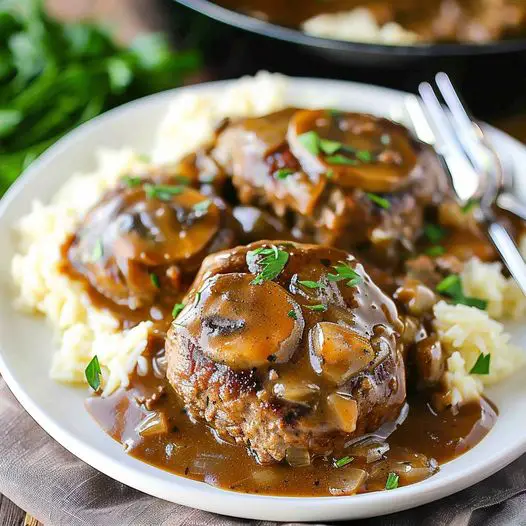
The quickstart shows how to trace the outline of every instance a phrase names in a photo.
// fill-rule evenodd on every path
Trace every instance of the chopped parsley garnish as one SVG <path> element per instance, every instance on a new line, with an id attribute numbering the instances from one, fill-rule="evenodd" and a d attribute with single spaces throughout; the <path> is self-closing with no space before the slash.
<path id="1" fill-rule="evenodd" d="M 294 309 L 292 309 L 288 312 L 287 316 L 295 320 L 297 320 L 297 315 Z"/>
<path id="2" fill-rule="evenodd" d="M 358 150 L 356 153 L 356 157 L 363 163 L 371 163 L 373 159 L 372 153 L 370 151 L 364 150 Z"/>
<path id="3" fill-rule="evenodd" d="M 339 141 L 334 141 L 327 139 L 319 139 L 319 147 L 324 154 L 328 155 L 332 155 L 342 148 L 342 143 L 338 142 Z"/>
<path id="4" fill-rule="evenodd" d="M 319 282 L 308 280 L 299 280 L 298 283 L 305 287 L 306 287 L 310 289 L 317 289 L 322 287 L 322 286 Z"/>
<path id="5" fill-rule="evenodd" d="M 349 288 L 357 285 L 362 282 L 361 276 L 345 262 L 340 262 L 332 267 L 337 271 L 333 274 L 328 274 L 327 278 L 330 281 L 336 282 L 340 281 L 347 280 L 346 284 Z"/>
<path id="6" fill-rule="evenodd" d="M 305 307 L 308 309 L 317 312 L 323 312 L 327 311 L 328 307 L 326 305 L 322 304 L 319 304 L 315 305 L 309 305 Z"/>
<path id="7" fill-rule="evenodd" d="M 392 472 L 388 475 L 385 487 L 386 490 L 392 490 L 398 488 L 399 481 L 399 477 L 400 476 L 395 473 Z"/>
<path id="8" fill-rule="evenodd" d="M 271 248 L 259 248 L 253 251 L 249 251 L 247 255 L 247 262 L 253 260 L 258 255 L 266 256 L 257 262 L 257 263 L 261 270 L 252 281 L 251 284 L 258 285 L 262 284 L 263 282 L 271 280 L 278 276 L 284 268 L 289 258 L 289 253 L 274 246 Z"/>
<path id="9" fill-rule="evenodd" d="M 446 233 L 445 229 L 438 225 L 429 223 L 424 226 L 424 233 L 427 238 L 431 243 L 436 244 L 440 243 L 441 240 L 445 237 Z"/>
<path id="10" fill-rule="evenodd" d="M 336 468 L 341 468 L 351 463 L 354 459 L 354 458 L 349 456 L 345 456 L 335 461 L 334 463 Z"/>
<path id="11" fill-rule="evenodd" d="M 467 200 L 467 201 L 461 208 L 461 210 L 463 214 L 467 214 L 472 211 L 475 206 L 479 204 L 479 200 L 471 198 Z"/>
<path id="12" fill-rule="evenodd" d="M 173 318 L 176 318 L 185 307 L 185 304 L 183 303 L 178 303 L 173 306 L 172 314 Z"/>
<path id="13" fill-rule="evenodd" d="M 337 155 L 333 155 L 326 157 L 326 161 L 331 164 L 338 165 L 356 165 L 360 163 L 356 160 L 350 158 L 340 154 L 335 154 Z"/>
<path id="14" fill-rule="evenodd" d="M 280 168 L 273 173 L 274 177 L 281 180 L 285 179 L 289 176 L 294 174 L 295 172 L 294 170 L 287 168 Z"/>
<path id="15" fill-rule="evenodd" d="M 178 175 L 174 177 L 176 178 L 175 179 L 179 184 L 184 185 L 189 185 L 191 181 L 189 177 L 182 175 Z"/>
<path id="16" fill-rule="evenodd" d="M 185 186 L 175 185 L 161 185 L 145 184 L 144 187 L 146 194 L 149 198 L 156 198 L 163 201 L 169 201 L 173 196 L 181 194 L 185 190 Z"/>
<path id="17" fill-rule="evenodd" d="M 125 184 L 130 188 L 136 187 L 140 185 L 142 182 L 142 178 L 138 176 L 131 176 L 127 175 L 129 176 L 124 176 L 122 179 Z"/>
<path id="18" fill-rule="evenodd" d="M 95 262 L 99 260 L 103 257 L 104 253 L 104 251 L 103 244 L 101 239 L 98 239 L 94 246 L 92 253 L 92 261 Z"/>
<path id="19" fill-rule="evenodd" d="M 205 213 L 207 212 L 209 207 L 212 203 L 211 199 L 207 199 L 198 203 L 193 206 L 193 210 L 200 213 Z"/>
<path id="20" fill-rule="evenodd" d="M 320 151 L 319 142 L 319 138 L 318 134 L 314 131 L 310 131 L 297 136 L 298 140 L 303 147 L 310 153 L 315 156 L 319 155 Z"/>
<path id="21" fill-rule="evenodd" d="M 491 354 L 489 353 L 485 355 L 481 352 L 475 363 L 469 372 L 469 374 L 488 375 L 490 371 L 490 366 Z"/>
<path id="22" fill-rule="evenodd" d="M 85 376 L 87 381 L 90 386 L 94 391 L 98 391 L 101 385 L 101 376 L 102 374 L 100 364 L 97 355 L 95 355 L 87 366 L 85 370 Z"/>
<path id="23" fill-rule="evenodd" d="M 377 195 L 377 194 L 366 192 L 366 196 L 374 203 L 380 207 L 384 209 L 389 209 L 391 206 L 391 204 L 387 199 Z"/>
<path id="24" fill-rule="evenodd" d="M 435 245 L 425 250 L 425 254 L 432 257 L 436 257 L 444 254 L 445 250 L 443 246 L 439 245 Z"/>
<path id="25" fill-rule="evenodd" d="M 326 177 L 330 179 L 331 178 L 333 177 L 334 173 L 335 172 L 331 169 L 328 169 L 326 173 Z"/>
<path id="26" fill-rule="evenodd" d="M 156 288 L 160 288 L 160 281 L 158 276 L 154 273 L 150 273 L 149 275 L 152 283 Z"/>
<path id="27" fill-rule="evenodd" d="M 482 299 L 464 296 L 460 275 L 452 274 L 442 280 L 436 287 L 436 291 L 452 299 L 455 304 L 460 304 L 472 307 L 475 307 L 481 310 L 485 310 L 487 307 L 487 301 Z"/>

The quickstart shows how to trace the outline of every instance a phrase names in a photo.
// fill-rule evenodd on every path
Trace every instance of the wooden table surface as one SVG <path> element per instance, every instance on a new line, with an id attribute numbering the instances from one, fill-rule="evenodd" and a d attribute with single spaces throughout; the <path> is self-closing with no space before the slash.
<path id="1" fill-rule="evenodd" d="M 139 32 L 165 29 L 167 22 L 160 13 L 152 7 L 153 2 L 149 0 L 46 0 L 50 10 L 55 14 L 65 19 L 93 18 L 102 20 L 114 28 L 119 39 L 124 42 L 129 41 Z M 0 494 L 0 526 L 42 526 L 37 520 L 18 507 L 7 498 Z M 496 126 L 506 131 L 526 144 L 526 113 L 510 118 L 494 122 Z"/>

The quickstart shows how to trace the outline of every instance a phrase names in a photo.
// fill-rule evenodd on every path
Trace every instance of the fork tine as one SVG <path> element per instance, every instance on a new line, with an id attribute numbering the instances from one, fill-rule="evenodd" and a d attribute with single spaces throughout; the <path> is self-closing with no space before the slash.
<path id="1" fill-rule="evenodd" d="M 477 194 L 481 182 L 478 174 L 474 171 L 473 167 L 463 153 L 459 145 L 454 129 L 438 99 L 432 87 L 429 83 L 421 83 L 418 89 L 420 94 L 423 107 L 429 123 L 437 139 L 437 149 L 441 155 L 441 162 L 447 166 L 452 187 L 457 197 L 460 201 L 465 202 Z"/>
<path id="2" fill-rule="evenodd" d="M 444 72 L 440 72 L 435 77 L 436 83 L 441 94 L 450 112 L 456 127 L 456 136 L 474 168 L 480 172 L 484 172 L 488 170 L 488 163 L 489 161 L 487 148 L 483 141 L 483 135 L 479 127 L 473 122 L 468 113 L 454 87 L 448 75 Z"/>

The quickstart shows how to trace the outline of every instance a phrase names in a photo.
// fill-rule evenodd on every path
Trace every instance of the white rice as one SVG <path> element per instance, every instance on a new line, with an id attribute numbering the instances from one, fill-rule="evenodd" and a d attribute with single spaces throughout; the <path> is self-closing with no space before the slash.
<path id="1" fill-rule="evenodd" d="M 119 387 L 128 385 L 128 376 L 137 366 L 140 373 L 146 373 L 146 361 L 142 356 L 152 323 L 143 322 L 129 331 L 119 332 L 117 320 L 109 313 L 101 311 L 93 306 L 79 284 L 59 272 L 60 246 L 70 233 L 74 232 L 87 210 L 97 202 L 105 190 L 114 185 L 123 174 L 146 168 L 144 162 L 130 148 L 117 151 L 99 151 L 99 167 L 93 173 L 72 176 L 49 204 L 34 202 L 32 211 L 16 225 L 19 236 L 18 254 L 13 258 L 12 275 L 18 288 L 17 307 L 27 312 L 44 314 L 60 337 L 51 367 L 51 377 L 64 382 L 85 383 L 84 369 L 95 354 L 103 369 L 103 394 L 107 395 Z M 177 96 L 167 110 L 166 118 L 160 125 L 153 157 L 155 163 L 172 162 L 211 139 L 215 127 L 224 117 L 257 116 L 281 109 L 286 105 L 285 94 L 287 83 L 284 77 L 262 73 L 255 77 L 242 79 L 226 90 L 206 91 Z M 487 313 L 463 306 L 451 306 L 441 302 L 435 309 L 440 337 L 449 355 L 446 379 L 460 402 L 480 395 L 485 384 L 500 380 L 515 369 L 521 358 L 516 347 L 510 346 L 501 324 L 489 318 Z M 489 300 L 491 316 L 522 316 L 525 309 L 525 299 L 518 296 L 514 284 L 502 277 L 499 265 L 473 262 L 466 267 L 463 276 L 465 293 Z M 490 375 L 481 379 L 468 373 L 481 351 L 492 353 Z"/>
<path id="2" fill-rule="evenodd" d="M 383 25 L 379 25 L 376 19 L 369 9 L 365 7 L 359 7 L 349 11 L 318 15 L 309 19 L 303 23 L 302 27 L 305 32 L 314 36 L 347 41 L 396 45 L 402 44 L 407 45 L 414 44 L 419 38 L 417 34 L 407 30 L 397 23 L 389 22 Z"/>

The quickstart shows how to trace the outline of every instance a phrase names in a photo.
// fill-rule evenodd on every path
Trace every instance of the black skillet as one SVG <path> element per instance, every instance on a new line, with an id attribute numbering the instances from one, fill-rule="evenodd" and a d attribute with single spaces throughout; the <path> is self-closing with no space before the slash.
<path id="1" fill-rule="evenodd" d="M 286 41 L 309 48 L 318 54 L 324 55 L 327 59 L 350 64 L 378 66 L 384 64 L 393 66 L 413 61 L 435 58 L 459 57 L 504 54 L 526 51 L 526 38 L 504 40 L 485 44 L 445 43 L 433 44 L 419 44 L 410 46 L 396 45 L 386 45 L 351 42 L 329 39 L 308 35 L 299 30 L 276 25 L 220 6 L 208 0 L 175 0 L 180 3 L 220 22 L 274 39 Z"/>

